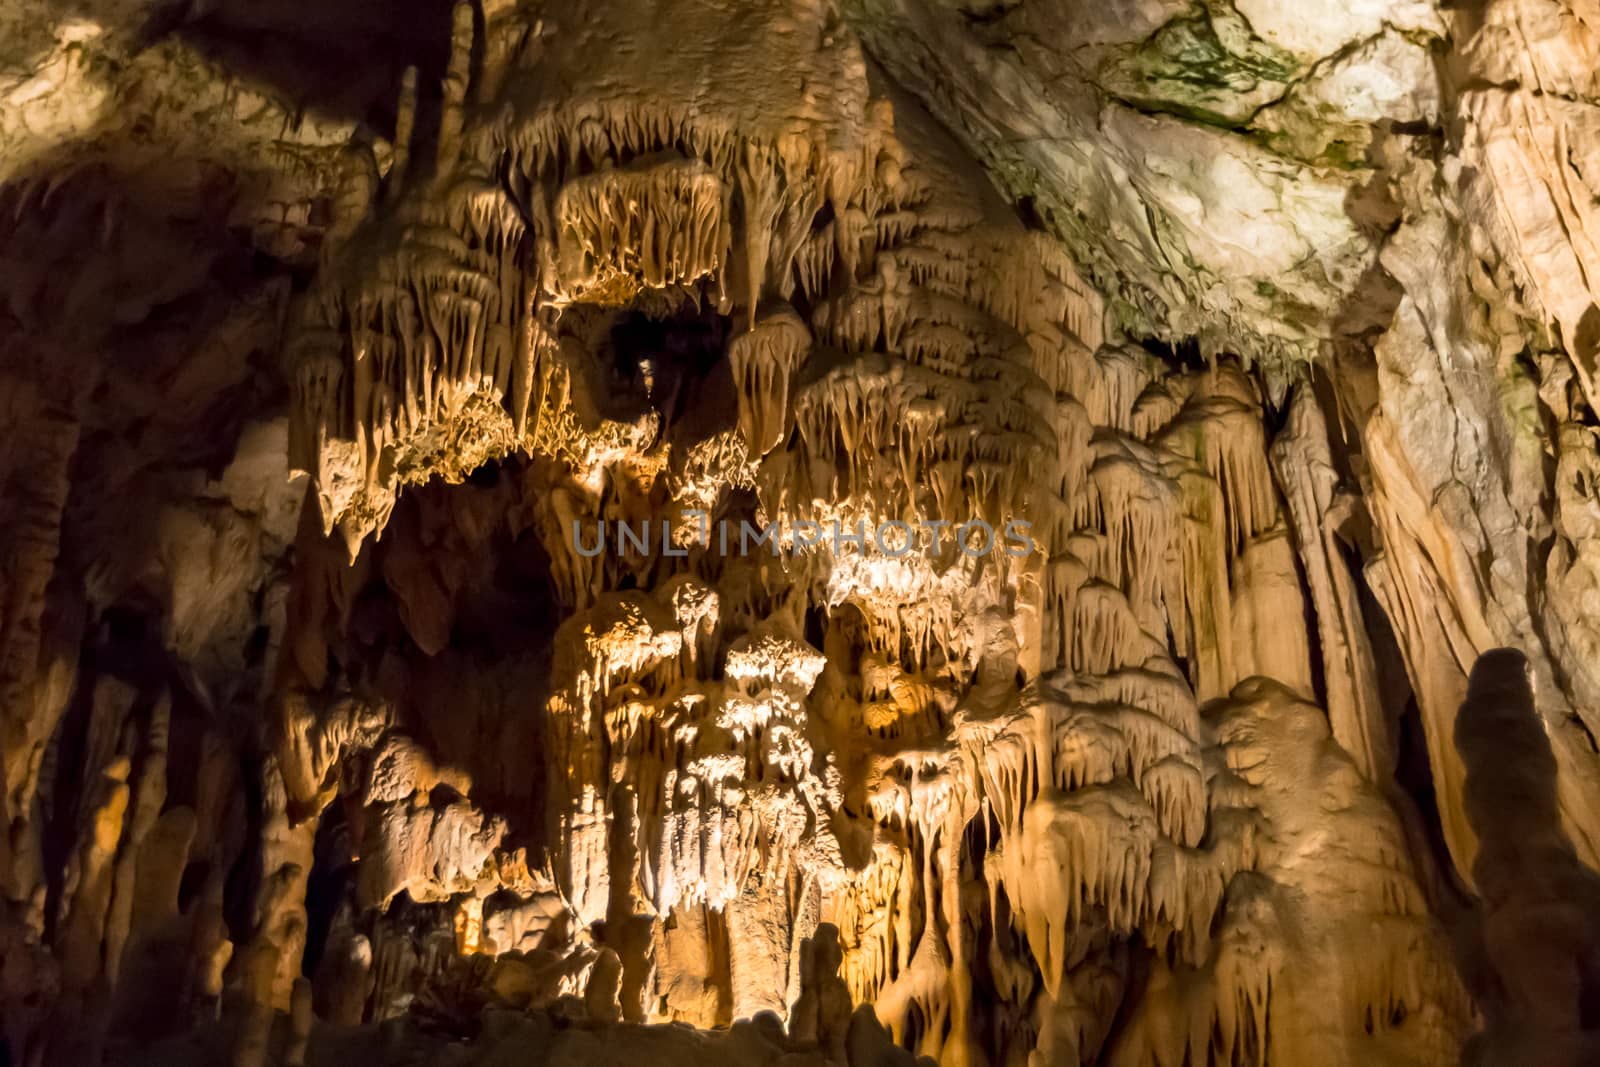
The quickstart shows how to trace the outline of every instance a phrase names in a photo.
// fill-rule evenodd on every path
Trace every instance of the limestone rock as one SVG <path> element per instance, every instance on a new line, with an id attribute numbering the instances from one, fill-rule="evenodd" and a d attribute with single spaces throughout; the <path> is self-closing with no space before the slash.
<path id="1" fill-rule="evenodd" d="M 1596 1058 L 1594 868 L 1600 861 L 1600 481 L 1597 16 L 1589 0 L 1060 0 L 518 0 L 285 3 L 17 0 L 0 21 L 0 1061 L 34 1064 L 416 1064 L 1083 1065 L 1584 1063 Z"/>

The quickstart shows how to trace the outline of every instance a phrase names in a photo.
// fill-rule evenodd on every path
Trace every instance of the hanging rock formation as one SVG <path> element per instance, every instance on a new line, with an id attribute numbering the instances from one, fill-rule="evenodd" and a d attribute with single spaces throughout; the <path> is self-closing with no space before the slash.
<path id="1" fill-rule="evenodd" d="M 1060 3 L 923 0 L 488 0 L 454 5 L 83 3 L 67 15 L 17 0 L 0 57 L 0 879 L 0 1063 L 55 1064 L 670 1063 L 980 1067 L 1589 1063 L 1600 1026 L 1600 875 L 1597 451 L 1596 55 L 1600 15 L 1577 0 Z"/>

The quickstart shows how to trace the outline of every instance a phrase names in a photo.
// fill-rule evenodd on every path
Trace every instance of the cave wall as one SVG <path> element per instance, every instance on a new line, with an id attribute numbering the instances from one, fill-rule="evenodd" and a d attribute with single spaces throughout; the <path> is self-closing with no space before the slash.
<path id="1" fill-rule="evenodd" d="M 4 579 L 0 586 L 5 1050 L 14 1062 L 268 1062 L 690 1059 L 1050 1064 L 1587 1062 L 1593 1014 L 1596 772 L 1589 560 L 1596 303 L 1589 279 L 1595 12 L 1576 2 L 954 4 L 944 0 L 421 5 L 409 29 L 364 6 L 18 4 L 0 88 Z"/>

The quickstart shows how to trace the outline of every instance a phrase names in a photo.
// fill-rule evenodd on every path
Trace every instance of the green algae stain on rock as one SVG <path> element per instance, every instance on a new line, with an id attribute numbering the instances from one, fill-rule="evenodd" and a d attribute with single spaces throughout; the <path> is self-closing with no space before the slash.
<path id="1" fill-rule="evenodd" d="M 1303 68 L 1294 57 L 1255 36 L 1244 19 L 1224 0 L 1196 6 L 1189 15 L 1168 22 L 1144 41 L 1116 50 L 1102 64 L 1096 81 L 1105 92 L 1140 110 L 1161 111 L 1206 124 L 1237 128 L 1246 125 L 1258 110 L 1282 98 Z"/>

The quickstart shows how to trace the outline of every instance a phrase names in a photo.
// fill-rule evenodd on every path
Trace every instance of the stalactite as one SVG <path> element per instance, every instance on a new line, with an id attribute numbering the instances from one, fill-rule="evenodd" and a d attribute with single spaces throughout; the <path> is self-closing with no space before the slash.
<path id="1" fill-rule="evenodd" d="M 1223 495 L 1223 515 L 1227 542 L 1235 551 L 1247 540 L 1267 532 L 1278 523 L 1277 494 L 1268 462 L 1261 416 L 1248 384 L 1236 381 L 1237 372 L 1230 369 L 1215 376 L 1220 379 L 1190 398 L 1176 419 L 1161 432 L 1162 446 L 1184 459 L 1198 462 L 1219 485 Z"/>
<path id="2" fill-rule="evenodd" d="M 741 426 L 751 455 L 762 456 L 780 444 L 787 432 L 792 379 L 810 349 L 810 336 L 803 323 L 791 312 L 785 311 L 752 324 L 751 330 L 735 339 L 730 347 L 729 356 L 739 394 Z"/>
<path id="3" fill-rule="evenodd" d="M 435 117 L 412 67 L 401 84 L 394 145 L 353 148 L 325 168 L 297 263 L 317 274 L 281 312 L 289 468 L 310 475 L 298 535 L 250 527 L 275 553 L 250 580 L 242 632 L 175 621 L 202 596 L 113 557 L 50 589 L 69 505 L 99 512 L 69 468 L 78 448 L 158 431 L 96 409 L 92 436 L 55 409 L 27 424 L 44 489 L 23 500 L 18 573 L 5 577 L 0 700 L 27 713 L 5 736 L 6 888 L 24 936 L 0 925 L 5 960 L 53 954 L 63 967 L 50 1047 L 91 1049 L 142 1024 L 134 986 L 167 972 L 197 1037 L 157 1034 L 178 1064 L 191 1044 L 240 1064 L 371 1056 L 604 1056 L 612 1043 L 712 1058 L 907 1064 L 916 1053 L 951 1067 L 1020 1062 L 1200 1064 L 1448 1059 L 1470 1022 L 1406 838 L 1380 792 L 1391 780 L 1369 649 L 1342 541 L 1359 548 L 1429 707 L 1459 679 L 1428 658 L 1480 644 L 1488 622 L 1433 609 L 1474 573 L 1441 538 L 1434 513 L 1471 507 L 1413 489 L 1370 429 L 1349 468 L 1389 490 L 1396 507 L 1345 523 L 1329 441 L 1303 443 L 1312 389 L 1296 385 L 1290 427 L 1267 451 L 1290 372 L 1240 363 L 1208 317 L 1248 313 L 1231 278 L 1156 286 L 1079 247 L 1110 201 L 1154 199 L 1131 134 L 1117 133 L 1118 168 L 1082 174 L 1082 203 L 994 188 L 966 157 L 983 124 L 945 129 L 859 48 L 862 8 L 689 0 L 644 21 L 624 5 L 456 4 Z M 1011 150 L 1095 167 L 1121 123 L 1184 126 L 1188 112 L 1128 107 L 1108 88 L 1093 153 L 1047 122 Z M 1105 219 L 1112 243 L 1187 272 L 1203 234 L 1167 210 Z M 1584 541 L 1581 439 L 1558 457 L 1570 510 L 1549 555 L 1558 566 Z M 166 628 L 245 646 L 234 679 L 196 669 Z M 1429 740 L 1452 846 L 1467 842 L 1435 715 Z M 265 396 L 253 353 L 216 414 Z M 255 515 L 198 475 L 220 528 Z M 1328 69 L 1248 120 L 1300 113 Z M 1014 6 L 975 20 L 999 39 L 1040 13 Z M 1280 296 L 1297 301 L 1308 282 L 1297 266 Z M 1113 46 L 1106 72 L 1149 52 Z M 1308 698 L 1326 690 L 1333 733 Z M 139 671 L 88 672 L 146 655 Z M 157 334 L 167 313 L 128 317 Z"/>
<path id="4" fill-rule="evenodd" d="M 1314 607 L 1328 710 L 1334 737 L 1373 781 L 1386 774 L 1395 762 L 1394 729 L 1381 705 L 1375 659 L 1357 589 L 1348 569 L 1340 564 L 1341 551 L 1334 517 L 1339 513 L 1338 479 L 1329 445 L 1328 429 L 1313 392 L 1300 388 L 1290 402 L 1288 424 L 1272 443 L 1272 460 L 1286 489 L 1286 502 Z"/>
<path id="5" fill-rule="evenodd" d="M 719 272 L 726 262 L 730 240 L 727 201 L 730 192 L 714 172 L 702 165 L 684 162 L 663 164 L 642 172 L 609 171 L 566 183 L 556 199 L 555 222 L 558 234 L 559 278 L 573 296 L 609 287 L 664 286 L 689 283 Z"/>

